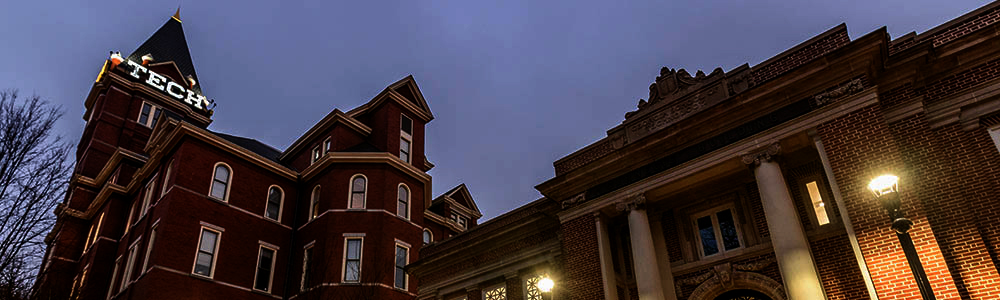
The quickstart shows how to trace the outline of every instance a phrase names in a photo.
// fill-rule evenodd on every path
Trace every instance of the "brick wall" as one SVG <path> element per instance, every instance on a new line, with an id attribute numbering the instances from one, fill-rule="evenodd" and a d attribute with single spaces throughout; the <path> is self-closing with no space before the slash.
<path id="1" fill-rule="evenodd" d="M 561 224 L 561 240 L 564 257 L 564 281 L 567 289 L 568 299 L 598 299 L 603 298 L 603 286 L 601 274 L 596 225 L 592 216 L 587 215 L 565 222 Z"/>
<path id="2" fill-rule="evenodd" d="M 840 186 L 849 215 L 854 224 L 862 252 L 869 267 L 880 299 L 911 299 L 920 295 L 896 237 L 891 228 L 886 212 L 866 188 L 868 180 L 886 172 L 892 172 L 901 178 L 900 182 L 904 185 L 914 179 L 913 173 L 904 165 L 890 132 L 881 116 L 877 105 L 873 105 L 855 111 L 837 119 L 820 125 L 817 129 L 825 145 L 835 177 Z M 914 189 L 903 189 L 901 195 L 904 211 L 915 224 L 910 231 L 929 280 L 937 297 L 943 299 L 959 299 L 959 293 L 932 231 L 929 226 L 925 208 L 919 200 Z"/>
<path id="3" fill-rule="evenodd" d="M 845 26 L 840 30 L 831 34 L 800 49 L 788 54 L 784 57 L 772 62 L 762 65 L 754 66 L 751 72 L 752 82 L 757 85 L 774 78 L 788 71 L 824 55 L 832 51 L 849 43 L 850 40 Z"/>
<path id="4" fill-rule="evenodd" d="M 991 61 L 986 62 L 958 73 L 951 75 L 929 84 L 925 88 L 926 94 L 924 102 L 928 103 L 934 103 L 948 96 L 965 89 L 996 78 L 1000 76 L 1000 57 Z"/>
<path id="5" fill-rule="evenodd" d="M 811 251 L 818 267 L 821 280 L 828 299 L 833 300 L 867 299 L 869 295 L 848 238 L 846 234 L 838 234 L 810 242 Z"/>

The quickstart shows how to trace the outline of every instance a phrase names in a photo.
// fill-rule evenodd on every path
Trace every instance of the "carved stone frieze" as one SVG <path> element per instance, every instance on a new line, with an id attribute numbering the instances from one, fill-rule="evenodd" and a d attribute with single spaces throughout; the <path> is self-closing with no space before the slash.
<path id="1" fill-rule="evenodd" d="M 649 87 L 649 92 L 648 99 L 640 99 L 636 111 L 626 113 L 626 119 L 629 119 L 638 112 L 653 106 L 659 103 L 669 103 L 679 99 L 690 92 L 698 89 L 707 84 L 723 77 L 724 73 L 721 68 L 716 68 L 711 74 L 705 75 L 700 69 L 693 78 L 685 69 L 676 70 L 667 67 L 663 67 L 653 83 Z"/>
<path id="2" fill-rule="evenodd" d="M 732 267 L 734 270 L 745 271 L 755 271 L 753 272 L 759 271 L 768 266 L 776 261 L 775 257 L 768 257 L 768 258 L 751 262 L 733 264 Z"/>
<path id="3" fill-rule="evenodd" d="M 572 198 L 568 199 L 562 201 L 561 204 L 562 209 L 566 209 L 574 205 L 581 203 L 585 201 L 585 193 L 580 193 Z"/>
<path id="4" fill-rule="evenodd" d="M 745 154 L 741 155 L 742 162 L 753 167 L 759 166 L 763 162 L 768 162 L 773 160 L 775 156 L 779 154 L 781 149 L 780 144 L 776 142 L 772 142 L 767 146 L 764 147 Z"/>
<path id="5" fill-rule="evenodd" d="M 832 90 L 821 93 L 813 96 L 813 103 L 818 107 L 834 101 L 843 96 L 857 93 L 863 90 L 864 86 L 862 81 L 859 77 L 858 79 L 854 79 Z"/>
<path id="6" fill-rule="evenodd" d="M 645 208 L 646 198 L 642 193 L 638 193 L 638 194 L 628 197 L 622 201 L 616 204 L 616 208 L 620 211 L 626 212 L 634 210 L 640 210 Z"/>

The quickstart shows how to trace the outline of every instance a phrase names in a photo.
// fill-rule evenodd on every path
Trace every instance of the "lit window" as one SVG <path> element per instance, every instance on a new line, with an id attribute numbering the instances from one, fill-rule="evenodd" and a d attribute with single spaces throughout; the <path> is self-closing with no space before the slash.
<path id="1" fill-rule="evenodd" d="M 365 208 L 366 192 L 366 178 L 362 175 L 359 174 L 354 176 L 351 181 L 351 196 L 349 206 L 349 208 Z"/>
<path id="2" fill-rule="evenodd" d="M 201 236 L 198 247 L 193 273 L 204 276 L 211 277 L 213 276 L 213 272 L 215 260 L 214 256 L 217 250 L 218 242 L 220 233 L 203 227 L 201 232 Z"/>
<path id="3" fill-rule="evenodd" d="M 332 142 L 331 138 L 327 138 L 324 142 L 324 153 L 327 152 L 331 152 L 332 150 Z"/>
<path id="4" fill-rule="evenodd" d="M 157 227 L 154 226 L 151 230 L 150 236 L 147 245 L 147 250 L 145 254 L 144 259 L 143 265 L 141 271 L 142 272 L 148 271 L 148 265 L 154 244 L 157 230 Z"/>
<path id="5" fill-rule="evenodd" d="M 129 209 L 129 214 L 126 225 L 125 229 L 125 233 L 127 233 L 130 229 L 131 228 L 133 223 L 132 222 L 134 218 L 134 213 L 136 209 L 135 205 L 139 202 L 133 202 Z"/>
<path id="6" fill-rule="evenodd" d="M 144 190 L 143 199 L 140 216 L 144 216 L 147 213 L 153 197 L 154 195 L 155 187 L 156 175 L 153 175 L 152 179 L 148 182 Z"/>
<path id="7" fill-rule="evenodd" d="M 406 162 L 410 161 L 411 146 L 412 136 L 412 120 L 405 116 L 406 115 L 401 115 L 400 145 L 399 158 Z"/>
<path id="8" fill-rule="evenodd" d="M 217 163 L 215 169 L 210 194 L 211 197 L 224 201 L 227 201 L 228 189 L 230 182 L 231 176 L 231 171 L 228 166 L 222 163 Z"/>
<path id="9" fill-rule="evenodd" d="M 128 251 L 128 255 L 125 269 L 122 276 L 122 280 L 119 291 L 124 290 L 129 282 L 132 275 L 133 270 L 136 257 L 136 251 L 137 245 L 139 241 L 138 240 L 129 247 Z"/>
<path id="10" fill-rule="evenodd" d="M 278 221 L 279 219 L 282 202 L 283 194 L 281 190 L 278 186 L 271 186 L 269 189 L 266 206 L 265 213 L 265 217 L 273 220 Z"/>
<path id="11" fill-rule="evenodd" d="M 321 146 L 317 145 L 312 151 L 312 156 L 311 163 L 314 163 L 320 159 L 322 155 L 322 151 Z"/>
<path id="12" fill-rule="evenodd" d="M 542 291 L 538 288 L 538 284 L 541 279 L 546 275 L 543 274 L 538 274 L 530 277 L 525 280 L 525 300 L 543 300 Z"/>
<path id="13" fill-rule="evenodd" d="M 402 289 L 407 289 L 407 276 L 405 273 L 404 267 L 408 262 L 408 248 L 398 244 L 396 245 L 395 266 L 395 274 L 394 287 Z"/>
<path id="14" fill-rule="evenodd" d="M 816 181 L 812 181 L 808 183 L 807 182 L 806 187 L 811 201 L 811 205 L 815 214 L 818 225 L 825 225 L 830 223 L 830 220 L 828 216 L 825 203 L 821 195 L 818 185 Z"/>
<path id="15" fill-rule="evenodd" d="M 740 234 L 731 209 L 727 208 L 722 210 L 696 217 L 695 222 L 699 244 L 702 256 L 709 256 L 737 249 L 742 247 L 740 240 Z"/>
<path id="16" fill-rule="evenodd" d="M 100 235 L 100 231 L 103 220 L 104 215 L 103 211 L 98 218 L 98 222 L 92 224 L 90 231 L 88 234 L 88 239 L 85 245 L 85 248 L 88 248 L 95 243 L 98 239 Z"/>
<path id="17" fill-rule="evenodd" d="M 397 215 L 404 218 L 409 219 L 409 191 L 405 185 L 401 185 L 398 187 L 397 200 Z"/>
<path id="18" fill-rule="evenodd" d="M 313 190 L 311 199 L 310 210 L 310 220 L 316 218 L 319 214 L 320 189 L 320 186 L 317 185 Z"/>
<path id="19" fill-rule="evenodd" d="M 361 260 L 362 238 L 347 238 L 345 244 L 346 244 L 345 251 L 344 275 L 343 282 L 360 282 Z"/>
<path id="20" fill-rule="evenodd" d="M 255 276 L 254 289 L 264 291 L 270 291 L 272 274 L 274 264 L 275 250 L 264 246 L 260 246 L 258 263 Z"/>
<path id="21" fill-rule="evenodd" d="M 423 244 L 426 245 L 431 243 L 432 241 L 433 243 L 433 236 L 432 232 L 428 229 L 425 229 L 423 232 Z"/>
<path id="22" fill-rule="evenodd" d="M 302 273 L 300 286 L 300 290 L 305 291 L 308 286 L 308 282 L 310 282 L 311 264 L 311 260 L 313 252 L 313 246 L 308 246 L 304 251 Z"/>
<path id="23" fill-rule="evenodd" d="M 172 175 L 172 167 L 173 161 L 171 161 L 168 165 L 165 174 L 161 187 L 161 191 L 160 196 L 161 197 L 166 194 L 168 186 L 168 180 L 170 180 L 170 176 Z"/>
<path id="24" fill-rule="evenodd" d="M 160 108 L 147 102 L 143 102 L 139 116 L 137 119 L 137 122 L 145 126 L 150 128 L 154 127 L 156 123 L 161 112 Z"/>
<path id="25" fill-rule="evenodd" d="M 483 290 L 483 300 L 506 300 L 506 288 L 504 284 L 499 284 L 499 285 L 484 289 Z"/>

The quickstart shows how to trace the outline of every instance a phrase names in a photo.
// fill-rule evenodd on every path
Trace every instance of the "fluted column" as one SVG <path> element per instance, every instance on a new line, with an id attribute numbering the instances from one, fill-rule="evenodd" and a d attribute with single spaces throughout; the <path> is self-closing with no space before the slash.
<path id="1" fill-rule="evenodd" d="M 617 205 L 619 209 L 628 213 L 628 219 L 636 281 L 640 300 L 664 300 L 664 294 L 660 285 L 662 284 L 654 246 L 647 215 L 645 209 L 645 198 L 641 193 L 628 198 Z"/>
<path id="2" fill-rule="evenodd" d="M 760 150 L 742 156 L 742 161 L 752 167 L 754 172 L 761 198 L 763 208 L 776 258 L 788 297 L 793 300 L 826 299 L 810 248 L 807 239 L 779 165 L 774 161 L 774 157 L 780 152 L 780 146 L 776 142 Z"/>
<path id="3" fill-rule="evenodd" d="M 595 222 L 597 229 L 597 237 L 600 263 L 604 295 L 604 299 L 611 300 L 618 300 L 615 279 L 615 274 L 613 268 L 613 256 L 612 258 L 606 219 L 599 213 L 594 213 Z"/>

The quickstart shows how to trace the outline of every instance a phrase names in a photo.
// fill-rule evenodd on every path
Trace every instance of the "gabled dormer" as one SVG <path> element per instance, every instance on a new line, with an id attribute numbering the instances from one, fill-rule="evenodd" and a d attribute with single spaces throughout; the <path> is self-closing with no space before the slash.
<path id="1" fill-rule="evenodd" d="M 280 155 L 279 160 L 297 170 L 304 170 L 317 161 L 327 152 L 339 152 L 343 151 L 354 152 L 382 152 L 367 145 L 368 137 L 373 133 L 373 129 L 348 115 L 338 109 L 335 109 L 312 127 Z"/>
<path id="2" fill-rule="evenodd" d="M 392 154 L 423 171 L 429 171 L 433 166 L 426 158 L 424 153 L 425 125 L 432 120 L 433 116 L 415 81 L 412 76 L 408 76 L 387 87 L 369 102 L 346 113 L 372 127 L 373 133 L 367 140 L 372 146 Z"/>
<path id="3" fill-rule="evenodd" d="M 444 218 L 451 225 L 458 228 L 460 232 L 478 225 L 478 220 L 482 215 L 470 193 L 467 186 L 463 183 L 446 192 L 432 201 L 429 212 Z"/>

